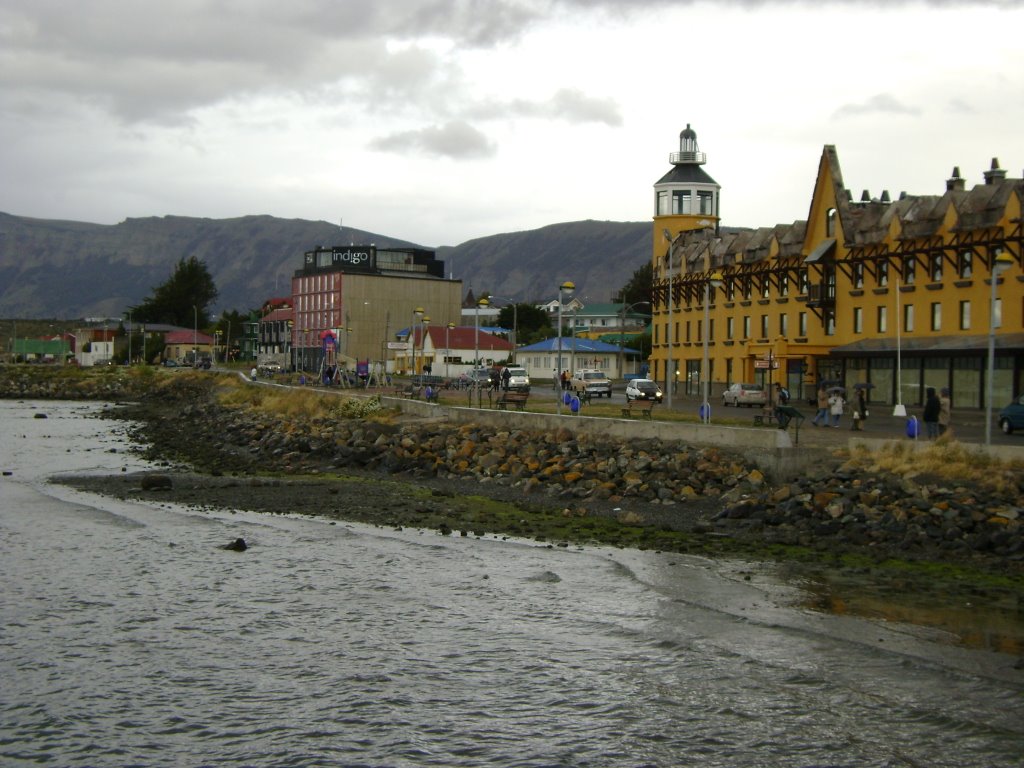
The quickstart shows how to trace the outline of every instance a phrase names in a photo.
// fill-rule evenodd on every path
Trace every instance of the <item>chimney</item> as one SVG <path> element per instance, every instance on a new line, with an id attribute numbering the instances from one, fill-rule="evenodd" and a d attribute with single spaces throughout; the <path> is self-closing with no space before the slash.
<path id="1" fill-rule="evenodd" d="M 960 174 L 960 170 L 958 166 L 954 166 L 951 178 L 947 179 L 946 184 L 946 191 L 952 191 L 956 190 L 963 191 L 965 188 L 965 183 Z"/>
<path id="2" fill-rule="evenodd" d="M 1006 178 L 1006 171 L 999 168 L 998 158 L 992 158 L 991 163 L 991 170 L 984 172 L 985 185 L 991 185 Z"/>
<path id="3" fill-rule="evenodd" d="M 888 190 L 883 190 L 880 200 L 883 203 L 891 203 L 891 199 L 890 194 Z"/>

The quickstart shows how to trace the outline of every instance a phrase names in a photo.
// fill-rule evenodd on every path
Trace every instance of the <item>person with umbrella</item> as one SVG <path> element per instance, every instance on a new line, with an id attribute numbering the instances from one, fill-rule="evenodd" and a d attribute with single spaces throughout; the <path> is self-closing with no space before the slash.
<path id="1" fill-rule="evenodd" d="M 828 401 L 829 410 L 831 415 L 831 427 L 838 428 L 840 419 L 844 411 L 845 405 L 845 400 L 842 394 L 846 391 L 841 387 L 834 387 L 829 390 L 830 394 Z"/>

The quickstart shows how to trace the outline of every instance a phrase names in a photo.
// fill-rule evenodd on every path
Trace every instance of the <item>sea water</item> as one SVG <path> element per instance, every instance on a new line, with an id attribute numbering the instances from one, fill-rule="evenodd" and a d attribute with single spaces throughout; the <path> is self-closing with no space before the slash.
<path id="1" fill-rule="evenodd" d="M 561 549 L 527 541 L 443 536 L 431 531 L 398 531 L 299 517 L 115 501 L 47 482 L 55 472 L 135 472 L 147 465 L 133 453 L 123 424 L 93 417 L 103 406 L 81 403 L 0 401 L 0 765 L 113 766 L 685 766 L 1020 766 L 1024 752 L 1024 678 L 1010 656 L 958 647 L 926 629 L 808 612 L 805 596 L 766 565 L 592 547 Z M 240 536 L 251 546 L 243 553 L 220 548 Z"/>

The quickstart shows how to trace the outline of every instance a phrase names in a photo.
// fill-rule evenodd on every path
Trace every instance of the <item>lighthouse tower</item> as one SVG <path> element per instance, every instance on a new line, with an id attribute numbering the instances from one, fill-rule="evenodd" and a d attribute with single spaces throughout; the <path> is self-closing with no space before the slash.
<path id="1" fill-rule="evenodd" d="M 655 257 L 659 251 L 663 254 L 667 245 L 665 234 L 667 231 L 672 239 L 682 231 L 712 228 L 717 230 L 719 219 L 719 205 L 720 185 L 703 170 L 706 159 L 705 154 L 699 150 L 696 133 L 688 123 L 679 136 L 679 151 L 670 153 L 669 158 L 672 168 L 655 184 L 654 241 Z"/>

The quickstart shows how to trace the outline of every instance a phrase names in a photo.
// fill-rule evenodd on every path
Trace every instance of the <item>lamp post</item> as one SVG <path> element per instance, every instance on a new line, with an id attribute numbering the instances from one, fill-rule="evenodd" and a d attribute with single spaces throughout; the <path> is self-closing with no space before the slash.
<path id="1" fill-rule="evenodd" d="M 487 298 L 482 298 L 477 302 L 477 306 L 475 312 L 475 342 L 473 368 L 475 370 L 479 365 L 479 315 L 480 309 L 489 306 L 489 302 Z M 475 381 L 475 373 L 474 375 L 474 383 Z"/>
<path id="2" fill-rule="evenodd" d="M 427 332 L 430 322 L 430 318 L 427 316 L 423 316 L 421 323 L 421 347 L 420 354 L 421 368 L 426 369 L 425 345 Z M 422 382 L 422 374 L 421 376 L 421 384 Z"/>
<path id="3" fill-rule="evenodd" d="M 413 321 L 410 328 L 409 337 L 412 355 L 412 376 L 415 380 L 416 370 L 416 351 L 415 336 L 416 326 L 418 322 L 424 315 L 424 309 L 421 307 L 417 307 L 413 313 Z"/>
<path id="4" fill-rule="evenodd" d="M 990 323 L 988 345 L 988 370 L 986 386 L 986 418 L 985 441 L 986 446 L 991 445 L 992 410 L 994 394 L 995 349 L 995 332 L 997 324 L 1001 325 L 1001 317 L 997 318 L 996 308 L 997 290 L 1000 275 L 1012 266 L 1013 261 L 1010 256 L 1000 251 L 994 257 L 991 268 Z"/>
<path id="5" fill-rule="evenodd" d="M 557 367 L 556 371 L 559 381 L 561 380 L 562 364 L 562 323 L 563 293 L 567 293 L 570 298 L 575 290 L 575 285 L 570 281 L 565 281 L 559 287 L 558 300 L 558 304 Z M 557 394 L 557 413 L 561 416 L 563 394 L 560 388 Z"/>
<path id="6" fill-rule="evenodd" d="M 620 313 L 620 328 L 618 350 L 618 365 L 620 378 L 624 376 L 623 338 L 624 337 L 625 319 L 627 312 L 636 307 L 642 305 L 650 306 L 650 302 L 645 301 L 641 301 L 626 305 L 624 303 Z"/>
<path id="7" fill-rule="evenodd" d="M 193 304 L 194 314 L 194 328 L 193 351 L 193 368 L 197 365 L 198 361 L 197 340 L 198 318 L 198 313 L 197 306 Z"/>
<path id="8" fill-rule="evenodd" d="M 668 282 L 668 326 L 666 335 L 667 351 L 666 368 L 665 373 L 667 408 L 672 409 L 674 367 L 672 361 L 672 353 L 673 313 L 672 309 L 673 297 L 672 235 L 666 228 L 663 232 L 663 237 L 668 241 L 669 245 L 667 264 Z"/>
<path id="9" fill-rule="evenodd" d="M 710 425 L 709 382 L 710 378 L 709 351 L 710 330 L 709 311 L 711 289 L 717 290 L 723 283 L 721 273 L 713 272 L 705 282 L 704 289 L 703 351 L 702 374 L 702 393 L 701 422 Z"/>
<path id="10" fill-rule="evenodd" d="M 451 356 L 450 353 L 450 336 L 449 338 L 450 331 L 456 327 L 452 321 L 446 324 L 445 335 L 445 347 L 446 351 L 445 358 L 445 378 L 449 379 L 449 360 Z"/>
<path id="11" fill-rule="evenodd" d="M 513 309 L 513 322 L 512 345 L 512 362 L 515 363 L 515 356 L 518 338 L 517 327 L 518 329 L 517 312 L 517 304 L 511 299 L 490 294 L 490 298 L 502 300 L 510 302 Z"/>

